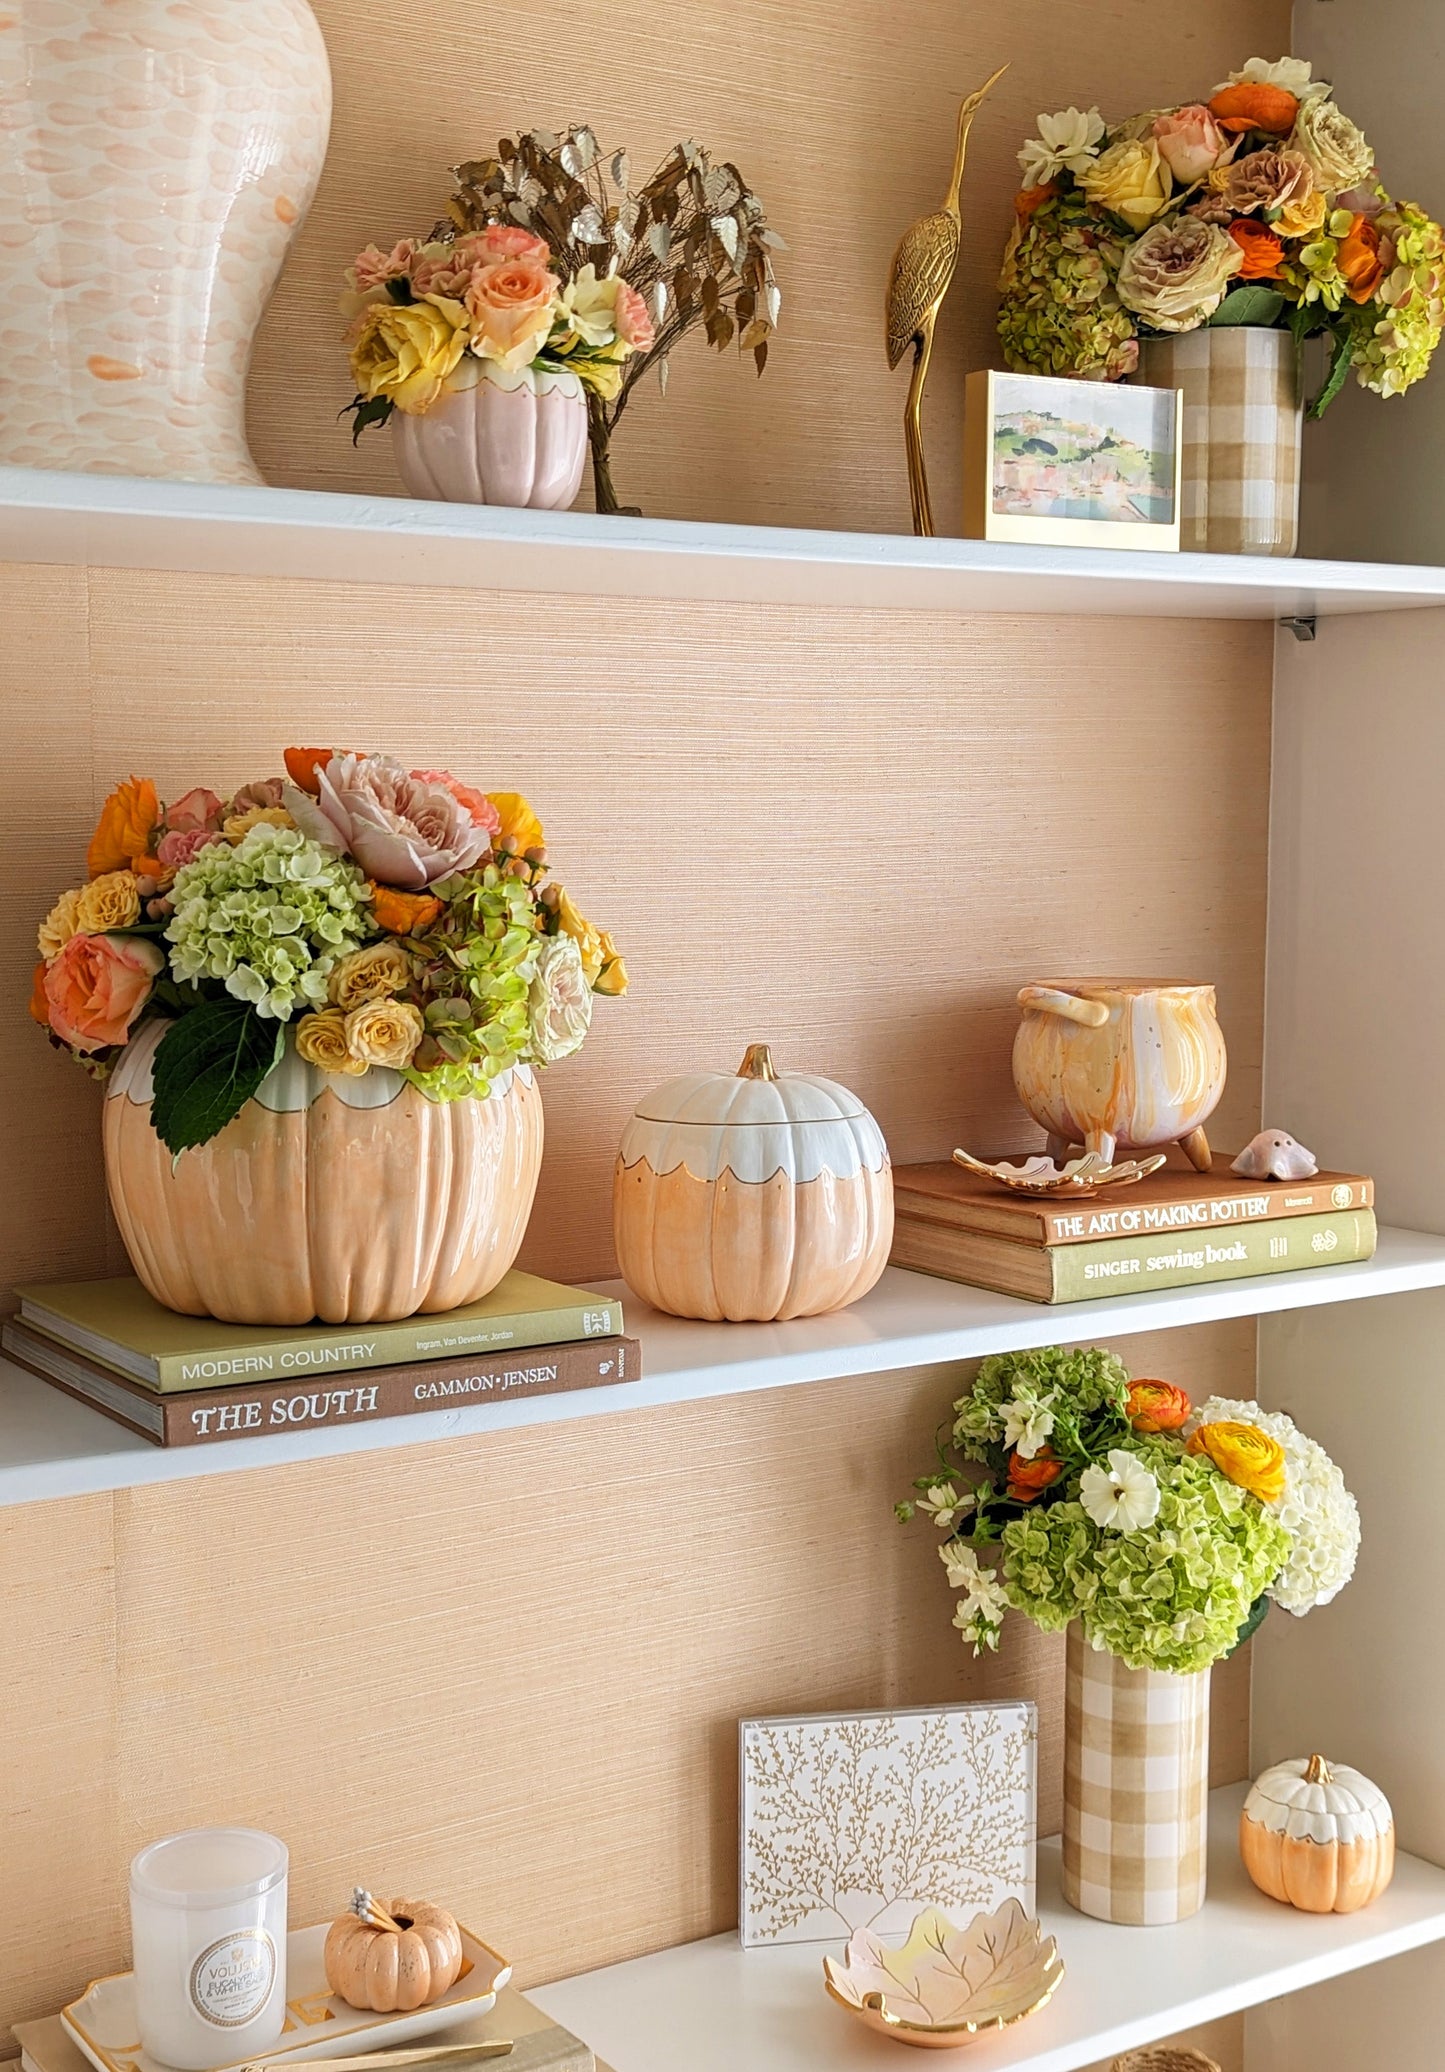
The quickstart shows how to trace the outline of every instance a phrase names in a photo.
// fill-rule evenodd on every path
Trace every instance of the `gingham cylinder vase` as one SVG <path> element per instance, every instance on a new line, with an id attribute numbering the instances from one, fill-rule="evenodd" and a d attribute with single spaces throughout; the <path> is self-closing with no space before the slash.
<path id="1" fill-rule="evenodd" d="M 1298 541 L 1303 418 L 1298 349 L 1288 331 L 1229 325 L 1144 343 L 1138 379 L 1148 385 L 1183 390 L 1181 545 L 1185 550 L 1276 556 L 1293 555 Z"/>
<path id="2" fill-rule="evenodd" d="M 1206 1881 L 1209 1702 L 1210 1672 L 1185 1676 L 1130 1668 L 1114 1656 L 1091 1650 L 1077 1621 L 1069 1627 L 1067 1645 L 1062 1887 L 1065 1901 L 1087 1916 L 1122 1925 L 1165 1925 L 1189 1918 L 1203 1906 Z"/>

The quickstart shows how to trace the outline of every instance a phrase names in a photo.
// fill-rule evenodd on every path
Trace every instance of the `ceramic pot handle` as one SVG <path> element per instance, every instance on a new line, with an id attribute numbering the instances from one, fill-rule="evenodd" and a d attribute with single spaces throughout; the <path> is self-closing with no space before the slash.
<path id="1" fill-rule="evenodd" d="M 1017 1004 L 1022 1008 L 1052 1013 L 1086 1027 L 1100 1028 L 1109 1020 L 1109 1009 L 1103 1002 L 1086 1000 L 1059 990 L 1037 985 L 1023 987 L 1017 997 Z"/>

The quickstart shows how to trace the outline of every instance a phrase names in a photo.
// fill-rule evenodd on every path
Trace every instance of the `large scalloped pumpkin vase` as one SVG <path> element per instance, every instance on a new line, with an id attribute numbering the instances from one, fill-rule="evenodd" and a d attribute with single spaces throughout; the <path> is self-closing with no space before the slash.
<path id="1" fill-rule="evenodd" d="M 106 1089 L 104 1151 L 111 1203 L 135 1272 L 151 1295 L 174 1311 L 252 1324 L 370 1323 L 447 1310 L 479 1299 L 500 1283 L 519 1250 L 534 1199 L 544 1142 L 541 1096 L 532 1072 L 520 1066 L 486 1098 L 433 1103 L 396 1073 L 377 1068 L 356 1079 L 327 1074 L 298 1059 L 290 1033 L 283 1058 L 237 1117 L 210 1142 L 173 1159 L 150 1124 L 151 1062 L 166 1025 L 153 1022 L 128 1046 Z"/>

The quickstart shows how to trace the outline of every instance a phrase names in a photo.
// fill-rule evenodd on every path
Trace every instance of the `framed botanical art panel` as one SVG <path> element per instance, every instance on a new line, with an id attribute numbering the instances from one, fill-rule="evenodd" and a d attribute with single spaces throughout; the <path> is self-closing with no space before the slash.
<path id="1" fill-rule="evenodd" d="M 1065 380 L 987 370 L 970 375 L 966 382 L 964 535 L 974 539 L 1179 551 L 1182 447 L 1182 392 L 1116 383 Z"/>
<path id="2" fill-rule="evenodd" d="M 743 1721 L 740 1730 L 741 1804 L 740 1936 L 744 1947 L 783 1942 L 835 1941 L 865 1926 L 885 1935 L 905 1932 L 918 1910 L 935 1904 L 961 1925 L 1015 1896 L 1032 1913 L 1035 1893 L 1037 1714 L 1032 1702 L 1021 1701 Z"/>

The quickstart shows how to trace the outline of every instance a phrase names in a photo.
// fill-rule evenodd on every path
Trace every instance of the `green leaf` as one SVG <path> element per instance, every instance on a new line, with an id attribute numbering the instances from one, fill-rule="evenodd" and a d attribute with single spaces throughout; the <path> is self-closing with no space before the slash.
<path id="1" fill-rule="evenodd" d="M 353 445 L 358 444 L 361 433 L 372 424 L 382 425 L 388 421 L 395 406 L 391 399 L 383 396 L 368 399 L 359 394 L 338 414 L 343 416 L 349 411 L 353 413 Z"/>
<path id="2" fill-rule="evenodd" d="M 1269 1610 L 1270 1600 L 1266 1594 L 1261 1594 L 1253 1603 L 1240 1629 L 1234 1645 L 1223 1659 L 1227 1659 L 1250 1641 L 1262 1624 Z"/>
<path id="3" fill-rule="evenodd" d="M 1317 421 L 1340 392 L 1347 378 L 1351 364 L 1352 338 L 1348 329 L 1335 330 L 1331 361 L 1326 380 L 1318 396 L 1309 404 L 1306 414 L 1309 419 Z"/>
<path id="4" fill-rule="evenodd" d="M 207 1003 L 173 1022 L 160 1042 L 154 1058 L 152 1122 L 159 1137 L 174 1154 L 209 1141 L 235 1117 L 280 1058 L 284 1042 L 284 1025 L 261 1017 L 251 1005 L 228 998 Z"/>
<path id="5" fill-rule="evenodd" d="M 1271 327 L 1275 325 L 1285 307 L 1285 297 L 1277 291 L 1259 284 L 1251 284 L 1234 289 L 1228 293 L 1208 321 L 1210 327 L 1248 326 Z"/>

